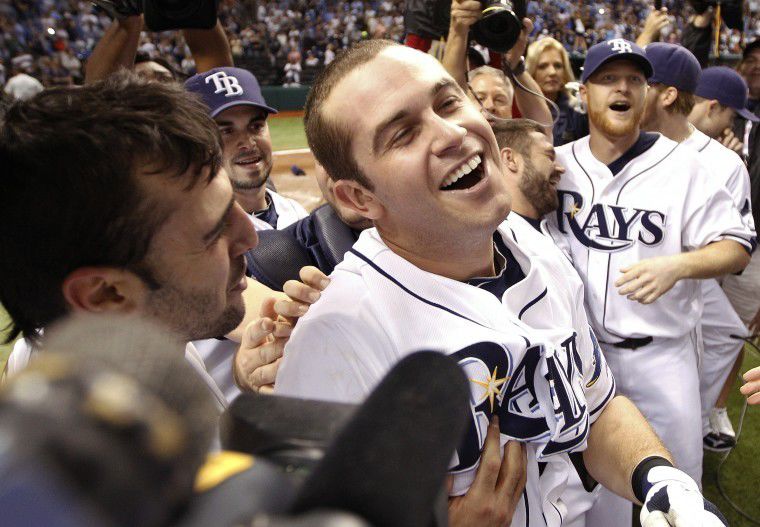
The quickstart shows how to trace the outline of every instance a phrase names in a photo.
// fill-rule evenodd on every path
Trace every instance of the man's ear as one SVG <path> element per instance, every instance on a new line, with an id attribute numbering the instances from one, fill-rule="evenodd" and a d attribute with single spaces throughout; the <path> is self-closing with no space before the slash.
<path id="1" fill-rule="evenodd" d="M 138 310 L 143 303 L 147 289 L 142 280 L 132 272 L 121 269 L 109 267 L 83 267 L 74 271 L 67 276 L 62 285 L 62 293 L 69 307 L 74 311 L 82 311 L 96 313 L 110 313 L 131 314 Z"/>
<path id="2" fill-rule="evenodd" d="M 382 204 L 378 200 L 374 193 L 359 183 L 353 180 L 341 179 L 334 182 L 333 190 L 335 197 L 341 205 L 355 212 L 363 217 L 371 220 L 375 220 L 383 216 L 385 210 Z"/>
<path id="3" fill-rule="evenodd" d="M 588 102 L 587 89 L 585 85 L 586 84 L 580 84 L 579 87 L 578 94 L 581 101 L 586 109 L 587 111 L 588 107 Z"/>
<path id="4" fill-rule="evenodd" d="M 658 94 L 658 98 L 662 106 L 666 108 L 674 104 L 678 96 L 678 92 L 676 88 L 668 86 Z"/>
<path id="5" fill-rule="evenodd" d="M 708 100 L 707 103 L 707 116 L 713 119 L 717 117 L 721 110 L 720 103 L 716 100 Z"/>
<path id="6" fill-rule="evenodd" d="M 505 147 L 500 150 L 500 157 L 502 162 L 507 169 L 511 172 L 517 172 L 519 169 L 518 157 L 515 151 L 509 147 Z"/>

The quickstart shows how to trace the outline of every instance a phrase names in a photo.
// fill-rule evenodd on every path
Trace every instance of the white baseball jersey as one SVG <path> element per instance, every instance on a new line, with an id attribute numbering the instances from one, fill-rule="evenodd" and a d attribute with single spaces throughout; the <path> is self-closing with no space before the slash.
<path id="1" fill-rule="evenodd" d="M 480 288 L 423 271 L 389 250 L 375 229 L 366 230 L 332 274 L 330 285 L 297 325 L 286 348 L 274 391 L 282 395 L 355 403 L 364 399 L 395 363 L 412 352 L 425 349 L 437 350 L 455 357 L 471 382 L 471 421 L 452 466 L 455 495 L 463 494 L 472 482 L 491 416 L 499 414 L 503 445 L 510 437 L 528 443 L 528 483 L 511 525 L 559 525 L 566 508 L 559 497 L 572 468 L 567 452 L 584 450 L 589 428 L 614 394 L 615 384 L 583 311 L 583 287 L 575 270 L 553 243 L 513 213 L 497 230 L 526 276 L 506 291 L 501 299 Z M 537 461 L 548 462 L 539 483 Z"/>
<path id="2" fill-rule="evenodd" d="M 750 181 L 747 168 L 740 156 L 689 124 L 692 134 L 680 144 L 693 148 L 700 153 L 698 159 L 700 164 L 706 167 L 715 179 L 729 192 L 736 207 L 739 211 L 744 221 L 751 230 L 755 231 L 754 219 L 752 214 Z"/>
<path id="3" fill-rule="evenodd" d="M 300 203 L 293 199 L 288 198 L 266 188 L 266 193 L 271 199 L 278 216 L 277 219 L 276 230 L 282 229 L 303 218 L 309 214 Z M 274 228 L 267 222 L 255 217 L 255 215 L 250 215 L 251 219 L 256 230 L 271 230 Z"/>
<path id="4" fill-rule="evenodd" d="M 235 383 L 232 372 L 232 360 L 240 344 L 227 339 L 219 339 L 213 338 L 194 341 L 193 344 L 202 358 L 209 373 L 224 394 L 228 403 L 235 399 L 241 392 Z M 308 215 L 307 211 L 295 200 L 283 196 L 266 188 L 267 193 L 271 199 L 277 214 L 277 230 L 282 229 Z M 272 230 L 272 225 L 252 215 L 250 217 L 257 231 L 266 230 Z"/>
<path id="5" fill-rule="evenodd" d="M 727 191 L 698 161 L 690 150 L 661 135 L 651 148 L 626 164 L 618 174 L 613 176 L 609 168 L 592 155 L 588 136 L 557 149 L 558 160 L 566 169 L 558 186 L 560 205 L 556 214 L 551 216 L 557 228 L 567 239 L 574 264 L 584 282 L 589 315 L 593 327 L 602 341 L 614 343 L 630 337 L 680 338 L 693 330 L 699 319 L 699 283 L 695 280 L 681 280 L 669 291 L 650 305 L 642 305 L 619 294 L 614 282 L 621 276 L 621 269 L 647 258 L 682 253 L 724 239 L 735 240 L 751 250 L 754 244 L 754 233 L 742 220 Z"/>

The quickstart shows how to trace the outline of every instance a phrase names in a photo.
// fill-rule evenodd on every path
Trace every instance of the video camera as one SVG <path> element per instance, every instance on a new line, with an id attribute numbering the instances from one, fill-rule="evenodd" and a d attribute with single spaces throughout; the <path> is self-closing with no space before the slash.
<path id="1" fill-rule="evenodd" d="M 218 0 L 143 0 L 143 10 L 146 24 L 149 29 L 157 32 L 169 30 L 194 28 L 195 29 L 211 29 L 217 24 L 217 18 Z"/>
<path id="2" fill-rule="evenodd" d="M 484 17 L 471 27 L 472 38 L 482 45 L 496 52 L 504 53 L 510 50 L 518 40 L 522 27 L 522 20 L 526 15 L 526 7 L 525 0 L 481 0 L 483 7 L 482 13 Z"/>

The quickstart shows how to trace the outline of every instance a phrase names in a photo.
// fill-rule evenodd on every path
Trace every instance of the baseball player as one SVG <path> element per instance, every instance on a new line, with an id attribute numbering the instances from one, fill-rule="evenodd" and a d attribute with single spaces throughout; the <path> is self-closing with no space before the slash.
<path id="1" fill-rule="evenodd" d="M 699 319 L 700 280 L 739 271 L 747 264 L 755 235 L 742 220 L 727 191 L 702 166 L 689 149 L 661 135 L 639 131 L 652 65 L 640 47 L 620 38 L 594 45 L 587 53 L 580 94 L 590 116 L 590 136 L 558 148 L 559 162 L 567 169 L 559 185 L 560 206 L 553 218 L 568 243 L 573 263 L 584 281 L 588 314 L 618 384 L 619 393 L 629 396 L 645 415 L 674 456 L 677 465 L 699 482 L 701 477 L 702 443 L 695 329 Z M 632 508 L 604 490 L 588 521 L 590 525 L 628 525 Z"/>
<path id="2" fill-rule="evenodd" d="M 434 58 L 389 41 L 373 40 L 359 43 L 336 59 L 318 78 L 307 101 L 306 127 L 311 149 L 335 182 L 335 195 L 341 203 L 373 221 L 331 276 L 331 283 L 293 331 L 274 390 L 287 395 L 346 401 L 360 401 L 397 360 L 416 349 L 437 349 L 456 358 L 466 372 L 472 387 L 471 424 L 453 463 L 453 495 L 464 493 L 471 482 L 490 417 L 498 414 L 503 443 L 510 437 L 528 442 L 528 474 L 526 488 L 511 525 L 561 525 L 564 505 L 559 497 L 572 467 L 569 455 L 576 451 L 591 475 L 626 498 L 644 501 L 643 520 L 675 525 L 726 524 L 705 509 L 696 482 L 670 465 L 669 455 L 636 409 L 624 397 L 614 397 L 614 383 L 583 311 L 583 287 L 571 265 L 551 241 L 517 216 L 502 224 L 511 207 L 496 141 L 484 117 Z M 653 495 L 668 496 L 657 511 Z M 543 471 L 539 486 L 539 462 Z"/>
<path id="3" fill-rule="evenodd" d="M 647 46 L 646 53 L 654 68 L 642 121 L 642 130 L 658 131 L 670 139 L 692 148 L 696 152 L 701 164 L 709 169 L 712 178 L 720 183 L 729 193 L 744 222 L 751 231 L 755 230 L 750 201 L 750 182 L 745 164 L 737 154 L 695 128 L 688 120 L 694 104 L 694 94 L 698 89 L 702 72 L 697 58 L 684 47 L 672 44 L 657 43 Z M 730 376 L 732 385 L 736 372 L 731 374 L 744 343 L 731 335 L 746 336 L 747 330 L 715 278 L 701 281 L 703 301 L 703 313 L 699 327 L 703 350 L 700 371 L 700 390 L 702 403 L 703 441 L 706 450 L 726 451 L 735 445 L 735 435 L 725 409 L 727 390 L 724 399 L 715 407 L 722 389 Z M 725 91 L 731 83 L 708 75 L 707 82 L 720 84 Z M 740 84 L 744 84 L 738 74 L 728 69 Z"/>
<path id="4" fill-rule="evenodd" d="M 272 168 L 272 147 L 267 121 L 268 116 L 277 111 L 266 104 L 255 76 L 243 68 L 220 67 L 195 75 L 186 81 L 185 86 L 188 91 L 198 94 L 207 106 L 220 131 L 223 145 L 223 165 L 232 182 L 235 199 L 250 216 L 256 230 L 281 229 L 308 215 L 305 209 L 294 200 L 280 195 L 265 187 Z M 231 361 L 238 348 L 238 343 L 225 339 L 209 339 L 194 342 L 210 373 L 230 401 L 240 393 L 232 377 Z"/>
<path id="5" fill-rule="evenodd" d="M 220 67 L 191 77 L 184 83 L 187 90 L 200 96 L 210 110 L 210 114 L 219 127 L 223 142 L 223 164 L 233 183 L 236 201 L 251 215 L 257 230 L 281 229 L 306 216 L 307 212 L 298 202 L 280 195 L 265 186 L 272 168 L 272 148 L 267 119 L 269 115 L 278 112 L 266 104 L 257 80 L 249 71 L 240 68 Z"/>

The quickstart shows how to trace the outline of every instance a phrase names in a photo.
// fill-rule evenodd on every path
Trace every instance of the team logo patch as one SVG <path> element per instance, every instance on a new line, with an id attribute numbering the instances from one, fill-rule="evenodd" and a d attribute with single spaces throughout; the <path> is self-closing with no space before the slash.
<path id="1" fill-rule="evenodd" d="M 565 234 L 570 230 L 575 238 L 585 246 L 598 251 L 613 252 L 626 249 L 639 242 L 647 246 L 655 246 L 663 242 L 666 223 L 666 215 L 659 211 L 624 207 L 599 203 L 593 204 L 585 215 L 585 219 L 581 221 L 584 204 L 582 194 L 572 191 L 558 190 L 560 206 L 557 211 L 557 219 L 559 230 Z"/>
<path id="2" fill-rule="evenodd" d="M 205 77 L 205 83 L 207 84 L 211 81 L 213 81 L 215 89 L 215 94 L 224 93 L 225 97 L 230 97 L 240 95 L 243 93 L 243 89 L 236 77 L 229 75 L 225 71 L 220 71 Z"/>
<path id="3" fill-rule="evenodd" d="M 539 346 L 530 347 L 517 365 L 513 365 L 512 353 L 503 345 L 492 342 L 482 342 L 471 345 L 453 354 L 470 381 L 472 419 L 461 445 L 457 450 L 453 472 L 469 471 L 477 465 L 490 421 L 493 415 L 498 415 L 502 434 L 521 441 L 537 442 L 541 445 L 537 452 L 539 459 L 580 448 L 585 444 L 589 427 L 588 409 L 583 388 L 582 362 L 577 349 L 576 337 L 573 333 L 555 351 Z"/>

